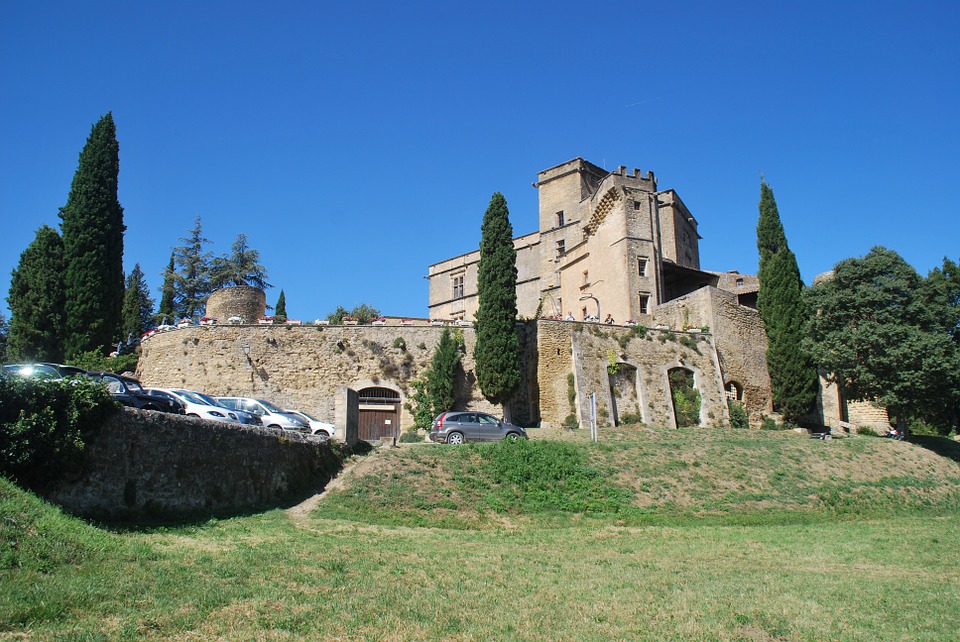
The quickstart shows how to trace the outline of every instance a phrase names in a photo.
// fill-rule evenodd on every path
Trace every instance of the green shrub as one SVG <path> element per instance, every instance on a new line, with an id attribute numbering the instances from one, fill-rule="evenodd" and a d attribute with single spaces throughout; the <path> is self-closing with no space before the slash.
<path id="1" fill-rule="evenodd" d="M 140 354 L 126 354 L 114 357 L 104 356 L 100 351 L 86 351 L 69 360 L 69 365 L 73 365 L 91 371 L 104 371 L 116 373 L 131 372 L 135 372 Z"/>
<path id="2" fill-rule="evenodd" d="M 856 426 L 856 433 L 859 435 L 879 437 L 881 433 L 871 426 L 861 425 Z"/>
<path id="3" fill-rule="evenodd" d="M 628 412 L 619 415 L 618 419 L 620 424 L 643 424 L 642 414 L 639 412 Z"/>
<path id="4" fill-rule="evenodd" d="M 394 348 L 402 351 L 406 351 L 406 343 L 403 337 L 398 336 L 394 340 L 392 344 Z"/>
<path id="5" fill-rule="evenodd" d="M 698 426 L 700 422 L 701 397 L 698 391 L 694 387 L 693 373 L 683 368 L 672 369 L 668 374 L 673 402 L 676 421 L 678 428 Z"/>
<path id="6" fill-rule="evenodd" d="M 424 441 L 424 436 L 420 434 L 416 428 L 410 429 L 403 431 L 398 439 L 399 443 L 418 443 Z"/>
<path id="7" fill-rule="evenodd" d="M 765 417 L 761 426 L 762 430 L 776 431 L 785 430 L 787 427 L 783 424 L 778 423 L 774 418 L 770 417 Z"/>
<path id="8" fill-rule="evenodd" d="M 564 420 L 562 427 L 568 430 L 575 430 L 579 428 L 579 423 L 575 414 L 571 413 Z"/>
<path id="9" fill-rule="evenodd" d="M 86 443 L 95 435 L 103 421 L 118 407 L 104 385 L 80 380 L 36 381 L 12 377 L 0 379 L 0 473 L 31 489 L 42 489 L 78 469 Z"/>
<path id="10" fill-rule="evenodd" d="M 729 399 L 727 400 L 731 424 L 732 428 L 744 429 L 749 428 L 749 421 L 748 414 L 743 404 L 735 400 Z"/>

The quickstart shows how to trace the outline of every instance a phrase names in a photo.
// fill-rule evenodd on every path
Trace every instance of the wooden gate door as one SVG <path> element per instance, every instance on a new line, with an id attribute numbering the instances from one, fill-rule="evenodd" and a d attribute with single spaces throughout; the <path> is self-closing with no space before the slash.
<path id="1" fill-rule="evenodd" d="M 359 409 L 358 416 L 358 438 L 365 441 L 380 441 L 392 438 L 399 435 L 399 423 L 400 397 L 398 392 L 389 389 L 376 387 L 364 389 L 358 392 Z"/>

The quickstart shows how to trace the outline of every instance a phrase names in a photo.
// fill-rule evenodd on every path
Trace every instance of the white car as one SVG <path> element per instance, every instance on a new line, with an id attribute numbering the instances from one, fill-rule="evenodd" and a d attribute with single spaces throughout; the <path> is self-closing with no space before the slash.
<path id="1" fill-rule="evenodd" d="M 240 423 L 237 415 L 227 408 L 210 405 L 204 400 L 192 392 L 184 390 L 176 390 L 157 388 L 146 388 L 145 392 L 152 396 L 170 399 L 183 405 L 185 415 L 211 420 L 225 422 Z"/>
<path id="2" fill-rule="evenodd" d="M 217 400 L 227 407 L 245 411 L 259 416 L 263 425 L 269 428 L 280 430 L 300 432 L 309 434 L 310 430 L 308 422 L 300 417 L 285 412 L 275 405 L 266 400 L 247 397 L 216 397 Z"/>
<path id="3" fill-rule="evenodd" d="M 331 423 L 323 422 L 316 419 L 304 412 L 286 408 L 285 412 L 299 417 L 308 423 L 310 430 L 313 435 L 321 435 L 329 438 L 335 436 L 335 426 Z"/>

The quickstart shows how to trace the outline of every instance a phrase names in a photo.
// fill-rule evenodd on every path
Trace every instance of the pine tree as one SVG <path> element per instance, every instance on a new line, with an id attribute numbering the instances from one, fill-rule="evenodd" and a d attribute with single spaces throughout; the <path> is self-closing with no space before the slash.
<path id="1" fill-rule="evenodd" d="M 11 357 L 17 359 L 40 361 L 62 361 L 64 356 L 65 313 L 64 272 L 64 248 L 62 239 L 56 230 L 44 224 L 37 232 L 34 240 L 21 255 L 17 268 L 13 271 L 7 300 L 12 314 L 9 327 L 8 350 Z"/>
<path id="2" fill-rule="evenodd" d="M 285 294 L 282 288 L 281 290 L 274 311 L 274 316 L 276 321 L 281 323 L 286 321 L 287 317 L 285 301 Z"/>
<path id="3" fill-rule="evenodd" d="M 60 211 L 65 263 L 66 322 L 65 353 L 68 358 L 89 350 L 102 350 L 111 344 L 119 333 L 124 292 L 123 251 L 123 210 L 118 200 L 119 148 L 112 114 L 108 113 L 95 124 L 81 154 L 67 203 Z"/>
<path id="4" fill-rule="evenodd" d="M 796 422 L 814 409 L 818 385 L 818 377 L 815 365 L 808 352 L 801 345 L 804 335 L 804 325 L 809 317 L 803 298 L 804 287 L 795 256 L 789 249 L 772 190 L 766 183 L 762 181 L 757 236 L 759 255 L 759 278 L 758 309 L 765 326 L 768 343 L 766 358 L 770 378 L 774 408 L 782 412 L 787 421 Z"/>
<path id="5" fill-rule="evenodd" d="M 260 263 L 259 251 L 248 247 L 246 234 L 239 234 L 233 244 L 231 254 L 218 257 L 213 261 L 211 283 L 212 289 L 216 290 L 224 287 L 248 285 L 264 290 L 273 286 L 267 282 L 267 271 Z"/>
<path id="6" fill-rule="evenodd" d="M 211 253 L 203 250 L 204 245 L 211 241 L 203 237 L 201 218 L 197 215 L 194 226 L 189 232 L 189 236 L 179 238 L 184 244 L 174 249 L 176 269 L 174 273 L 175 294 L 174 301 L 174 308 L 177 318 L 191 318 L 202 316 L 207 298 L 211 291 L 210 281 L 211 261 Z"/>
<path id="7" fill-rule="evenodd" d="M 122 331 L 123 340 L 129 343 L 129 337 L 139 338 L 149 325 L 153 310 L 154 302 L 149 293 L 149 289 L 139 263 L 137 263 L 126 280 L 126 285 L 122 317 L 123 322 Z"/>
<path id="8" fill-rule="evenodd" d="M 508 401 L 520 383 L 520 345 L 515 326 L 517 315 L 516 282 L 517 278 L 516 255 L 506 200 L 498 191 L 493 196 L 484 216 L 481 233 L 478 285 L 479 308 L 477 314 L 475 357 L 478 384 L 487 401 L 504 406 L 504 418 L 509 421 L 510 413 Z"/>
<path id="9" fill-rule="evenodd" d="M 164 272 L 164 279 L 161 294 L 161 299 L 158 311 L 154 318 L 155 324 L 163 324 L 165 318 L 167 323 L 172 323 L 175 319 L 175 311 L 174 307 L 175 297 L 175 281 L 176 277 L 175 266 L 175 255 L 172 253 L 167 267 Z"/>

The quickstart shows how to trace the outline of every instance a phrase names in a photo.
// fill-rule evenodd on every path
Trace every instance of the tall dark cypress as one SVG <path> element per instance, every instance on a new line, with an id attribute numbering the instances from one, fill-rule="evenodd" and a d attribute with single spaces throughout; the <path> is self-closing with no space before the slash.
<path id="1" fill-rule="evenodd" d="M 135 339 L 140 337 L 147 327 L 152 316 L 154 302 L 149 293 L 149 289 L 139 263 L 138 262 L 126 280 L 125 295 L 122 316 L 123 325 L 122 330 L 123 335 L 122 340 L 127 341 L 131 336 Z"/>
<path id="2" fill-rule="evenodd" d="M 153 318 L 158 325 L 164 323 L 165 318 L 167 323 L 175 323 L 174 304 L 175 306 L 175 281 L 176 277 L 175 268 L 175 258 L 172 253 L 168 265 L 164 272 L 164 279 L 161 294 L 161 299 L 157 313 Z"/>
<path id="3" fill-rule="evenodd" d="M 9 295 L 7 299 L 12 314 L 9 327 L 8 349 L 11 359 L 37 361 L 62 361 L 64 354 L 64 334 L 65 324 L 63 276 L 64 266 L 64 248 L 60 235 L 51 227 L 44 225 L 37 232 L 34 240 L 21 255 L 19 264 L 12 274 Z"/>
<path id="4" fill-rule="evenodd" d="M 123 251 L 123 210 L 118 200 L 119 148 L 112 114 L 108 113 L 95 124 L 80 156 L 66 205 L 60 210 L 65 262 L 66 324 L 65 355 L 71 357 L 86 351 L 106 349 L 119 335 L 124 292 Z"/>
<path id="5" fill-rule="evenodd" d="M 795 256 L 789 249 L 772 190 L 765 182 L 761 182 L 760 214 L 757 229 L 757 239 L 759 254 L 759 279 L 758 308 L 765 325 L 768 344 L 766 358 L 770 377 L 774 408 L 782 413 L 787 421 L 796 422 L 814 409 L 818 384 L 816 367 L 809 355 L 801 346 L 808 314 L 803 299 L 804 288 Z"/>
<path id="6" fill-rule="evenodd" d="M 277 322 L 285 322 L 287 319 L 285 292 L 281 289 L 274 311 L 274 316 Z"/>
<path id="7" fill-rule="evenodd" d="M 493 195 L 483 220 L 478 271 L 478 286 L 479 308 L 477 313 L 476 344 L 474 351 L 478 383 L 481 391 L 490 403 L 503 404 L 505 418 L 509 420 L 510 411 L 508 401 L 520 383 L 521 376 L 519 339 L 516 330 L 517 307 L 516 288 L 517 278 L 516 253 L 506 200 L 502 194 L 498 192 Z"/>

